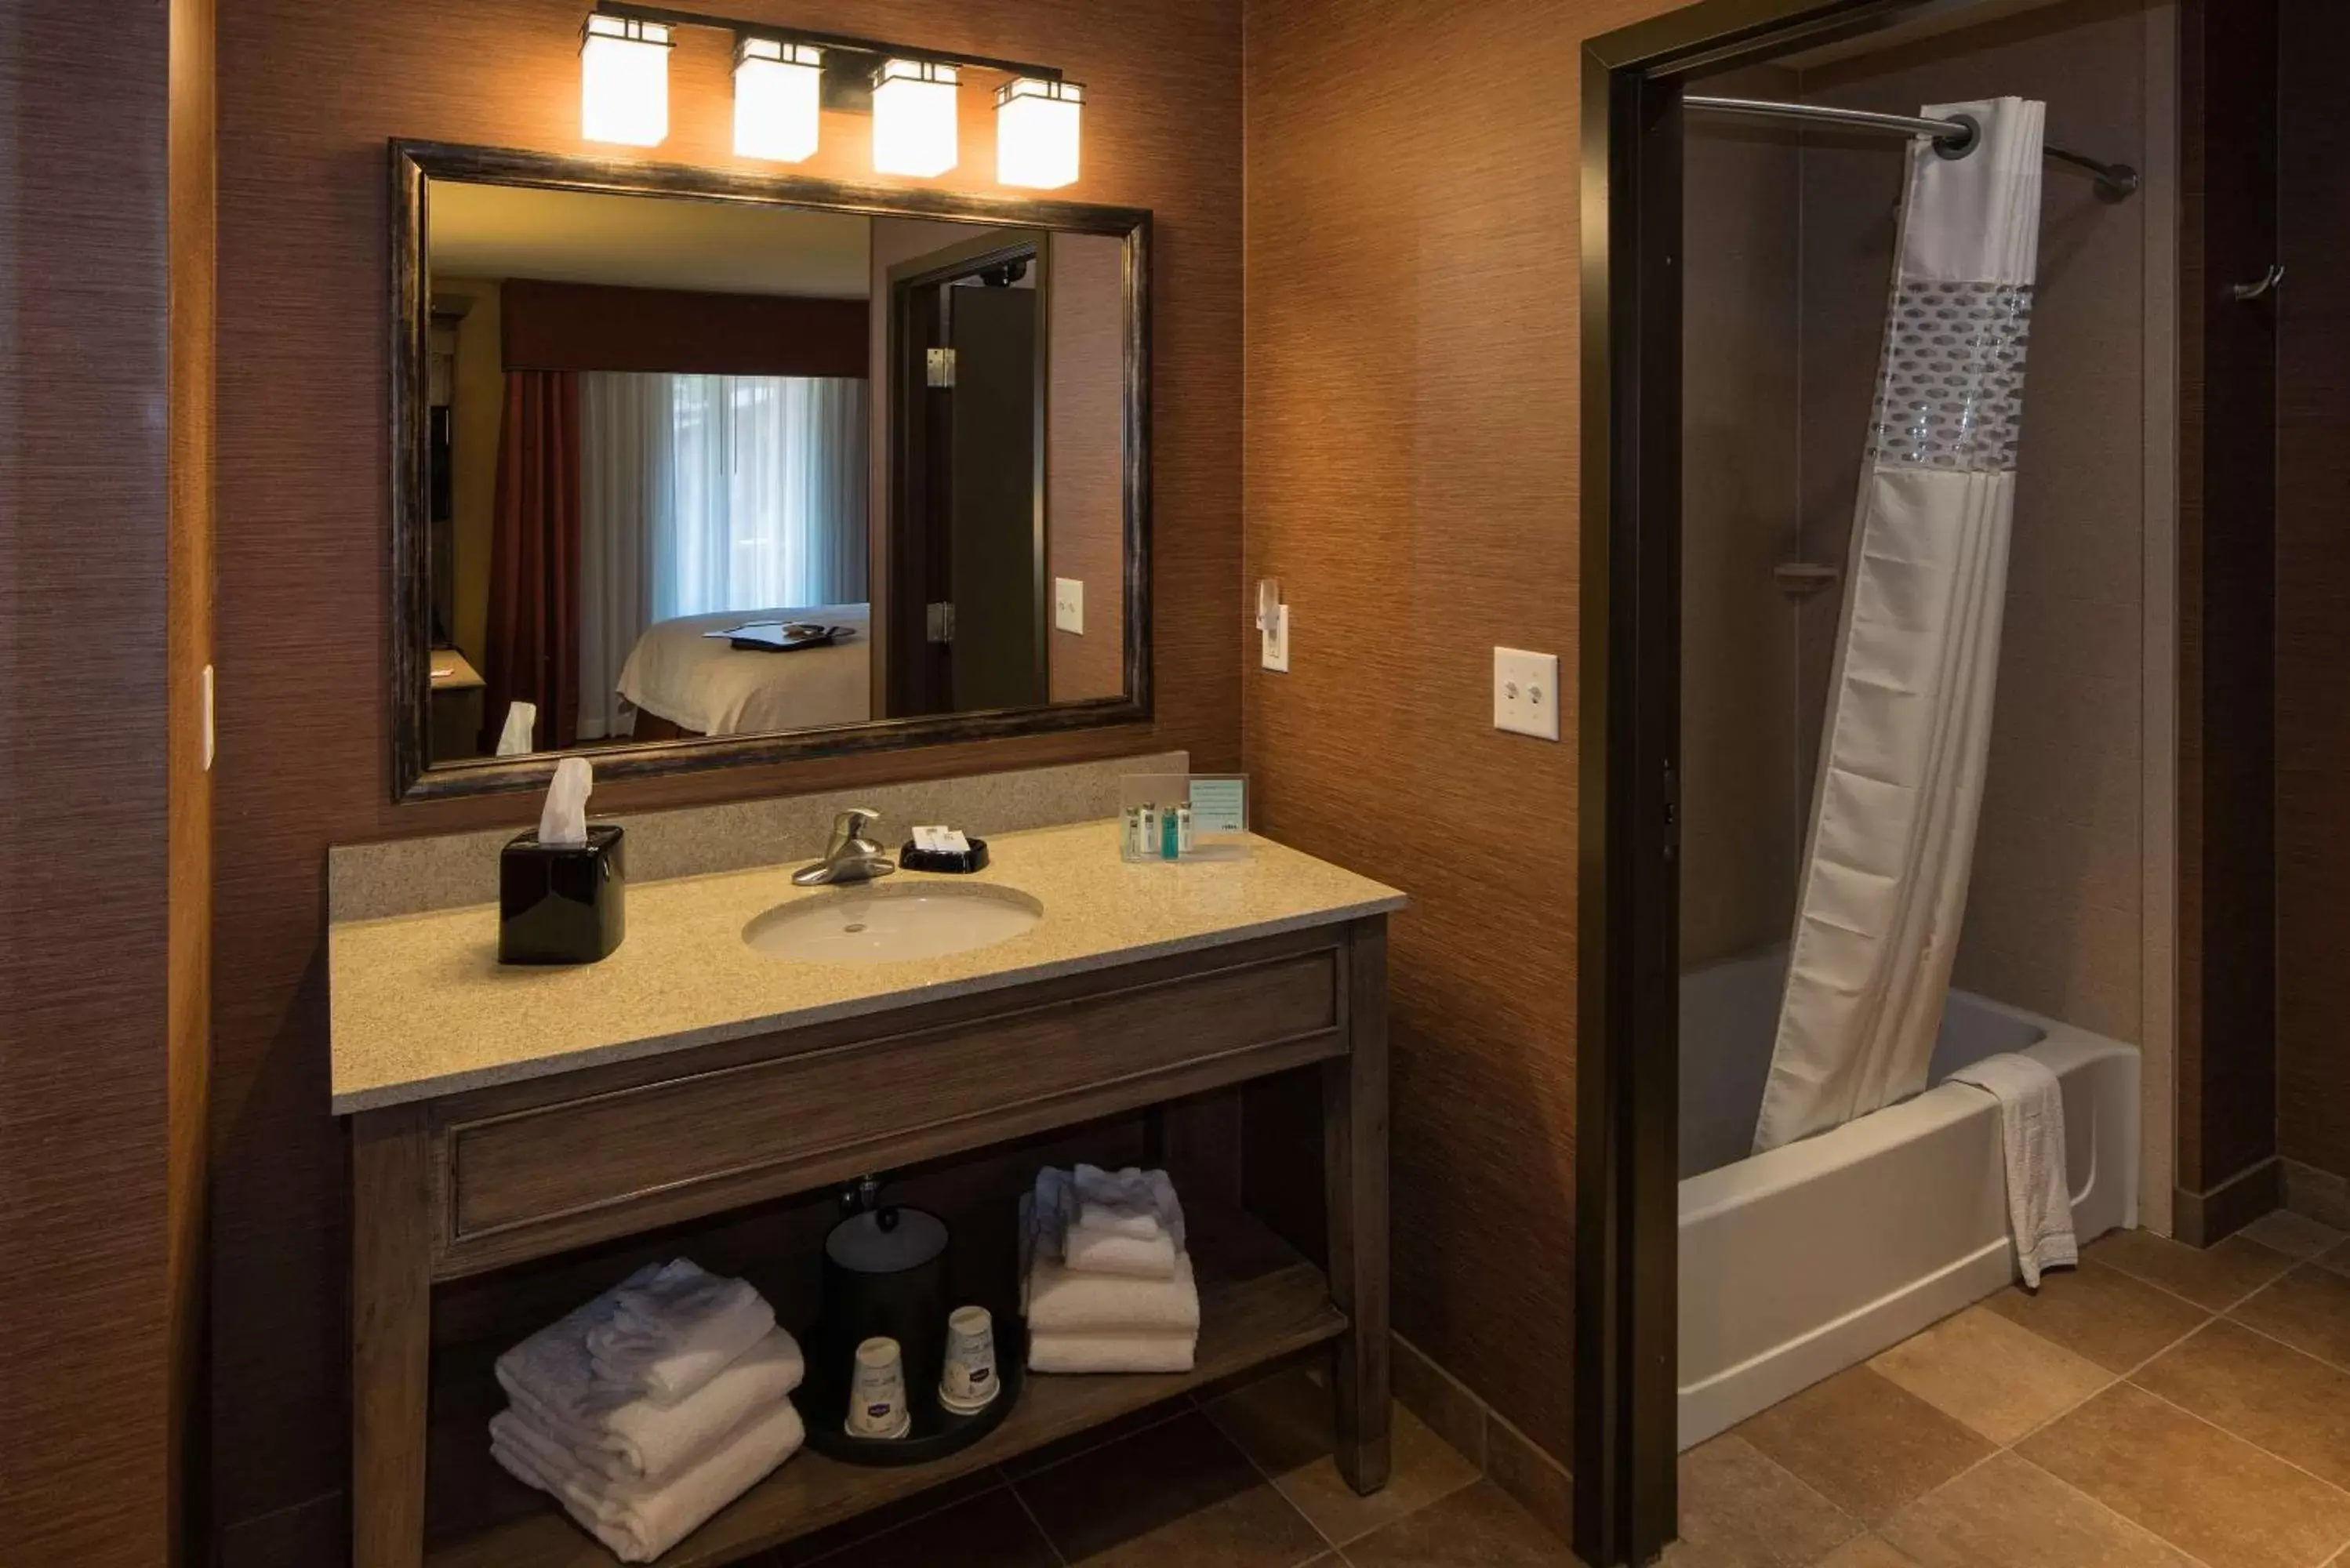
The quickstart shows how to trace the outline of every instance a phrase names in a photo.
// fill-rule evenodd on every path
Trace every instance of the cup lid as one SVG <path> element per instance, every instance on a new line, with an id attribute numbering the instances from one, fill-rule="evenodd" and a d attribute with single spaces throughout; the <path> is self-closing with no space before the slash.
<path id="1" fill-rule="evenodd" d="M 886 1206 L 844 1219 L 830 1231 L 825 1245 L 828 1262 L 852 1272 L 872 1274 L 892 1273 L 927 1264 L 945 1252 L 949 1233 L 944 1222 L 926 1210 L 902 1206 Z"/>

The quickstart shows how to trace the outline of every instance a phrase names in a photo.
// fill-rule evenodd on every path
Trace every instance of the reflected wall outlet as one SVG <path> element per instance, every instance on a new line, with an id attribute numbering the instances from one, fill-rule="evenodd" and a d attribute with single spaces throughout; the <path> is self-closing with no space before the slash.
<path id="1" fill-rule="evenodd" d="M 1276 629 L 1261 633 L 1262 652 L 1261 662 L 1264 670 L 1280 672 L 1288 672 L 1290 668 L 1289 657 L 1290 615 L 1288 607 L 1284 604 L 1278 607 Z"/>
<path id="2" fill-rule="evenodd" d="M 1081 580 L 1063 577 L 1055 577 L 1055 628 L 1060 631 L 1079 634 L 1084 632 L 1084 586 Z"/>
<path id="3" fill-rule="evenodd" d="M 1497 647 L 1493 649 L 1493 725 L 1498 729 L 1555 742 L 1560 739 L 1559 701 L 1559 661 L 1557 656 Z"/>

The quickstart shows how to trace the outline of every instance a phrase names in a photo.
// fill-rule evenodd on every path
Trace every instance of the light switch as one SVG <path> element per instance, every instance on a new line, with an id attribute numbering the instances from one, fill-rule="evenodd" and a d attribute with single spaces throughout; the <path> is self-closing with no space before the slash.
<path id="1" fill-rule="evenodd" d="M 1264 670 L 1279 672 L 1288 672 L 1290 668 L 1289 652 L 1290 618 L 1288 606 L 1279 605 L 1275 617 L 1275 629 L 1261 633 L 1261 663 Z"/>
<path id="2" fill-rule="evenodd" d="M 1055 626 L 1059 631 L 1082 635 L 1084 629 L 1084 586 L 1082 580 L 1062 577 L 1055 577 Z"/>
<path id="3" fill-rule="evenodd" d="M 1493 649 L 1493 725 L 1498 729 L 1555 742 L 1560 740 L 1559 662 L 1557 656 L 1497 647 Z"/>

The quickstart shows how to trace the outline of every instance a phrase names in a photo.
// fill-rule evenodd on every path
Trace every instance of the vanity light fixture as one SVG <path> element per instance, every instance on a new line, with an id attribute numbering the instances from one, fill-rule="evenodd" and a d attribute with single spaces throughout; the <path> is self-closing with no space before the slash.
<path id="1" fill-rule="evenodd" d="M 582 134 L 588 140 L 639 146 L 656 146 L 666 138 L 668 127 L 668 65 L 671 45 L 670 26 L 661 22 L 599 12 L 588 16 L 581 30 Z"/>
<path id="2" fill-rule="evenodd" d="M 1075 182 L 1079 173 L 1080 125 L 1084 90 L 1078 83 L 1022 76 L 1003 86 L 996 94 L 998 162 L 998 181 L 1004 185 L 1055 190 Z"/>
<path id="3" fill-rule="evenodd" d="M 734 68 L 734 151 L 738 155 L 785 162 L 801 162 L 815 153 L 818 143 L 823 51 L 812 46 L 781 38 L 747 35 L 737 39 Z"/>
<path id="4" fill-rule="evenodd" d="M 945 173 L 955 166 L 959 158 L 958 130 L 959 72 L 955 66 L 928 59 L 896 57 L 887 59 L 873 76 L 873 164 L 877 172 L 927 178 Z"/>
<path id="5" fill-rule="evenodd" d="M 734 151 L 740 157 L 797 164 L 817 151 L 823 109 L 872 113 L 872 167 L 877 173 L 931 179 L 958 165 L 960 74 L 969 68 L 1007 79 L 997 92 L 997 178 L 1004 186 L 1058 189 L 1078 179 L 1080 129 L 1086 90 L 1051 65 L 981 57 L 619 0 L 598 0 L 582 26 L 582 133 L 587 140 L 645 147 L 660 145 L 668 134 L 669 53 L 678 28 L 724 30 L 733 40 Z"/>

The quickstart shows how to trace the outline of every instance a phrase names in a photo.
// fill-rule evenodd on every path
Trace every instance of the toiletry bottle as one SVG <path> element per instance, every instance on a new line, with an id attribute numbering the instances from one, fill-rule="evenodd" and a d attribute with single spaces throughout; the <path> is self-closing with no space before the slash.
<path id="1" fill-rule="evenodd" d="M 1161 858 L 1168 861 L 1179 859 L 1180 849 L 1179 807 L 1170 805 L 1161 812 L 1161 824 L 1159 853 Z"/>
<path id="2" fill-rule="evenodd" d="M 1159 854 L 1159 812 L 1155 805 L 1146 804 L 1139 808 L 1138 858 L 1156 858 Z"/>
<path id="3" fill-rule="evenodd" d="M 1192 813 L 1189 804 L 1185 802 L 1178 805 L 1177 810 L 1179 848 L 1181 853 L 1188 855 L 1193 850 L 1193 825 Z"/>

